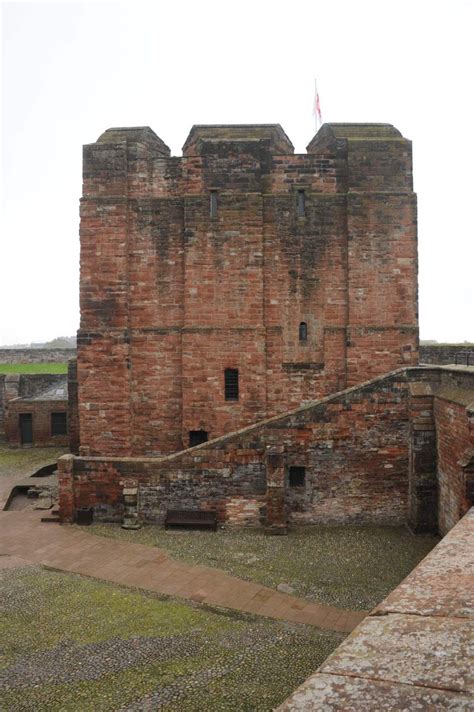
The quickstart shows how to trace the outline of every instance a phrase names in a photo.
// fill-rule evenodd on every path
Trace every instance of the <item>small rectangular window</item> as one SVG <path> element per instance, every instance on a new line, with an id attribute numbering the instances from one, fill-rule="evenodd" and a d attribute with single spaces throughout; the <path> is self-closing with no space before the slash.
<path id="1" fill-rule="evenodd" d="M 298 190 L 297 199 L 298 197 L 297 204 L 297 213 L 298 217 L 304 217 L 305 215 L 305 191 L 303 190 Z"/>
<path id="2" fill-rule="evenodd" d="M 51 415 L 51 432 L 52 436 L 61 435 L 67 435 L 67 412 L 52 412 Z"/>
<path id="3" fill-rule="evenodd" d="M 305 467 L 299 466 L 291 466 L 289 469 L 289 487 L 303 487 L 305 484 Z"/>
<path id="4" fill-rule="evenodd" d="M 237 401 L 239 398 L 239 373 L 237 369 L 225 369 L 225 401 Z"/>
<path id="5" fill-rule="evenodd" d="M 189 447 L 193 447 L 208 441 L 208 432 L 203 430 L 194 430 L 189 432 Z"/>
<path id="6" fill-rule="evenodd" d="M 216 218 L 217 216 L 217 191 L 215 190 L 211 190 L 210 193 L 210 217 L 212 218 Z"/>

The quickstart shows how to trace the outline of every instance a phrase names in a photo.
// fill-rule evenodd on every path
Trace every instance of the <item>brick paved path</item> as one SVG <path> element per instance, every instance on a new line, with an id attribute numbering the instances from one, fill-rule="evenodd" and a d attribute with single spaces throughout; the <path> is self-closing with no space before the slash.
<path id="1" fill-rule="evenodd" d="M 67 525 L 47 524 L 40 522 L 41 512 L 0 512 L 0 554 L 20 557 L 34 563 L 103 580 L 191 600 L 292 622 L 307 624 L 340 632 L 350 632 L 367 614 L 363 612 L 343 610 L 291 596 L 255 583 L 233 577 L 218 569 L 192 565 L 171 559 L 163 549 L 94 536 L 83 529 L 73 528 Z"/>

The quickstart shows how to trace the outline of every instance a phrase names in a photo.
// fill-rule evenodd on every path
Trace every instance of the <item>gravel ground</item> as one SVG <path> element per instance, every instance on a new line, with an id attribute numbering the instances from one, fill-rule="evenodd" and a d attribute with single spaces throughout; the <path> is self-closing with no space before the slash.
<path id="1" fill-rule="evenodd" d="M 404 527 L 293 527 L 287 537 L 272 537 L 255 530 L 220 530 L 216 532 L 202 531 L 169 530 L 156 526 L 148 526 L 136 531 L 123 530 L 118 524 L 98 524 L 90 526 L 91 533 L 163 548 L 175 558 L 222 569 L 235 576 L 281 590 L 288 593 L 348 609 L 367 610 L 378 604 L 418 563 L 440 541 L 438 537 L 413 535 Z"/>
<path id="2" fill-rule="evenodd" d="M 341 641 L 343 636 L 310 628 L 189 604 L 77 576 L 34 567 L 20 567 L 0 570 L 1 632 L 0 709 L 45 711 L 168 710 L 175 712 L 215 710 L 272 710 L 315 669 Z"/>

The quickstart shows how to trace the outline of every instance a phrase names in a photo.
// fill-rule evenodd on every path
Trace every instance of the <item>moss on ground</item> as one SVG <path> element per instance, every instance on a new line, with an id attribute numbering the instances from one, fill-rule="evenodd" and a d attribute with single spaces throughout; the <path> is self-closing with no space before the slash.
<path id="1" fill-rule="evenodd" d="M 0 708 L 9 710 L 92 711 L 159 709 L 187 712 L 193 710 L 272 710 L 315 669 L 343 639 L 339 634 L 248 616 L 236 617 L 217 611 L 78 576 L 31 567 L 0 571 L 0 592 L 4 608 L 1 626 L 2 646 L 5 652 L 0 672 Z"/>
<path id="2" fill-rule="evenodd" d="M 7 364 L 0 364 L 0 374 L 67 374 L 68 365 L 65 361 L 64 363 L 37 363 L 27 364 L 23 363 Z"/>
<path id="3" fill-rule="evenodd" d="M 175 558 L 222 569 L 238 577 L 275 588 L 282 583 L 290 587 L 295 595 L 345 608 L 364 610 L 373 608 L 419 563 L 440 539 L 434 536 L 415 536 L 403 527 L 318 526 L 292 528 L 287 537 L 270 537 L 257 530 L 221 530 L 217 532 L 166 530 L 158 526 L 147 526 L 137 531 L 124 530 L 119 525 L 98 523 L 90 528 L 91 533 L 159 547 L 167 551 Z"/>

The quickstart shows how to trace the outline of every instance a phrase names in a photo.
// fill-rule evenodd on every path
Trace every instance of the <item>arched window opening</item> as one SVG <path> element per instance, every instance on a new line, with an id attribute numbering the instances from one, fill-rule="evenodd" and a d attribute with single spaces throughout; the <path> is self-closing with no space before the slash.
<path id="1" fill-rule="evenodd" d="M 299 326 L 299 341 L 302 342 L 306 342 L 307 340 L 308 333 L 307 324 L 306 322 L 301 322 Z"/>

